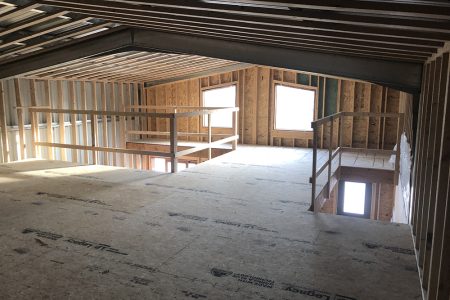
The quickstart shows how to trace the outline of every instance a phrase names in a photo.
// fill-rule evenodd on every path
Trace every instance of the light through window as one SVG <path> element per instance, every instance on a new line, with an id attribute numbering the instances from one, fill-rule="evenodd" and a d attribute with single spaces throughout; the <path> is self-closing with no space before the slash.
<path id="1" fill-rule="evenodd" d="M 235 107 L 236 99 L 236 85 L 219 88 L 204 90 L 202 93 L 203 102 L 203 106 L 208 107 Z M 211 115 L 211 127 L 232 128 L 232 112 L 218 112 Z M 208 120 L 207 115 L 203 115 L 203 126 L 206 127 L 208 126 Z"/>
<path id="2" fill-rule="evenodd" d="M 166 172 L 166 160 L 163 158 L 154 158 L 153 161 L 153 169 L 151 170 L 158 172 Z"/>
<path id="3" fill-rule="evenodd" d="M 344 195 L 343 212 L 346 213 L 356 214 L 360 215 L 364 215 L 365 211 L 366 187 L 366 183 L 350 182 L 346 180 L 344 188 Z"/>
<path id="4" fill-rule="evenodd" d="M 280 85 L 275 85 L 275 97 L 276 101 L 275 129 L 280 130 L 311 131 L 311 123 L 314 119 L 315 91 L 304 89 L 291 87 Z"/>

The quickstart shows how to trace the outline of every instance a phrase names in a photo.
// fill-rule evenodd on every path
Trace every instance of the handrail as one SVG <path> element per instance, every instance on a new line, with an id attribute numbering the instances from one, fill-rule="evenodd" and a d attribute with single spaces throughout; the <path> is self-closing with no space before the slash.
<path id="1" fill-rule="evenodd" d="M 362 117 L 388 117 L 395 118 L 399 117 L 399 113 L 384 113 L 362 112 L 339 112 L 334 114 L 333 114 L 315 121 L 311 122 L 311 127 L 313 128 L 321 125 L 335 119 L 339 117 L 345 116 Z"/>
<path id="2" fill-rule="evenodd" d="M 171 107 L 157 107 L 157 109 L 172 109 L 175 111 L 170 113 L 162 112 L 105 111 L 97 110 L 61 109 L 53 109 L 49 107 L 42 107 L 33 106 L 29 107 L 20 107 L 20 109 L 28 109 L 32 115 L 33 118 L 37 120 L 37 113 L 44 113 L 73 114 L 87 115 L 91 115 L 91 145 L 82 145 L 58 143 L 40 142 L 35 124 L 31 124 L 34 138 L 33 141 L 33 147 L 45 147 L 62 148 L 78 150 L 87 150 L 111 153 L 120 153 L 144 155 L 170 157 L 171 161 L 171 173 L 177 172 L 177 161 L 179 157 L 206 149 L 208 149 L 208 159 L 211 159 L 213 146 L 231 142 L 233 151 L 237 146 L 237 142 L 239 138 L 238 131 L 238 107 L 190 107 L 186 106 L 180 107 L 175 106 Z M 140 131 L 138 132 L 147 132 L 143 134 L 162 135 L 169 136 L 170 144 L 170 152 L 163 152 L 140 150 L 133 150 L 121 148 L 104 146 L 100 147 L 96 145 L 96 125 L 94 121 L 96 115 L 105 116 L 134 117 L 157 118 L 164 118 L 169 119 L 169 132 L 162 132 Z M 201 145 L 180 151 L 177 150 L 178 135 L 186 135 L 177 131 L 177 118 L 184 118 L 193 117 L 207 115 L 208 121 L 208 129 L 206 135 L 208 140 L 207 144 Z M 232 134 L 213 142 L 212 140 L 211 115 L 214 113 L 228 111 L 232 113 L 233 123 L 232 130 Z M 151 109 L 153 106 L 134 106 L 130 108 L 140 108 Z M 177 109 L 186 109 L 195 111 L 182 112 L 178 112 Z M 134 135 L 138 131 L 130 131 Z M 127 133 L 125 133 L 124 138 L 126 142 Z M 83 134 L 88 134 L 84 131 Z"/>
<path id="3" fill-rule="evenodd" d="M 395 151 L 358 148 L 354 150 L 371 152 L 374 151 L 395 153 L 396 157 L 395 166 L 395 179 L 397 180 L 399 171 L 400 141 L 401 132 L 399 131 L 403 128 L 404 120 L 404 113 L 385 113 L 363 112 L 339 112 L 312 122 L 311 121 L 311 126 L 313 129 L 313 142 L 312 140 L 313 150 L 312 175 L 309 182 L 312 184 L 311 208 L 314 212 L 318 212 L 323 203 L 317 203 L 318 197 L 315 196 L 318 195 L 324 194 L 325 198 L 329 198 L 332 188 L 331 179 L 336 174 L 332 170 L 332 164 L 334 159 L 339 155 L 338 166 L 336 170 L 342 165 L 342 152 L 350 150 L 353 150 L 353 148 L 344 147 L 342 142 L 343 130 L 342 122 L 344 117 L 364 117 L 387 118 L 398 118 L 397 137 L 397 148 Z M 321 126 L 325 126 L 329 124 L 330 128 L 328 138 L 328 159 L 317 171 L 318 130 Z M 327 181 L 321 191 L 317 192 L 317 179 L 326 169 L 328 170 Z M 333 139 L 335 132 L 333 127 L 336 120 L 338 120 L 337 139 L 337 148 L 333 151 Z"/>

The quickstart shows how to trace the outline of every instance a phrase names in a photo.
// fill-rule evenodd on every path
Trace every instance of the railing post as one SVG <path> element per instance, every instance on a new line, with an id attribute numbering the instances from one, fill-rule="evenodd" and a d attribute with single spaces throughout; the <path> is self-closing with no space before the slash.
<path id="1" fill-rule="evenodd" d="M 178 168 L 177 163 L 178 165 L 178 160 L 176 156 L 177 148 L 177 121 L 175 113 L 170 119 L 170 142 L 171 162 L 171 173 L 176 173 Z"/>
<path id="2" fill-rule="evenodd" d="M 332 148 L 333 138 L 333 128 L 334 120 L 332 117 L 330 125 L 329 144 L 328 151 L 329 149 L 328 162 L 328 180 L 327 197 L 328 199 L 331 193 L 331 183 L 332 163 L 332 152 L 333 146 Z"/>
<path id="3" fill-rule="evenodd" d="M 312 187 L 311 206 L 311 210 L 317 213 L 316 208 L 315 202 L 316 184 L 316 179 L 317 159 L 317 129 L 316 125 L 312 122 L 311 126 L 313 130 L 313 138 L 312 142 L 313 150 L 312 174 L 311 181 Z"/>
<path id="4" fill-rule="evenodd" d="M 91 114 L 91 143 L 92 147 L 95 147 L 96 145 L 96 129 L 95 122 L 96 120 L 94 114 Z M 96 165 L 96 151 L 93 150 L 92 153 L 93 164 Z"/>
<path id="5" fill-rule="evenodd" d="M 233 132 L 234 136 L 237 136 L 238 134 L 238 112 L 237 110 L 233 112 Z M 232 141 L 232 150 L 236 150 L 238 141 L 237 139 Z"/>
<path id="6" fill-rule="evenodd" d="M 212 140 L 211 123 L 211 114 L 209 111 L 208 116 L 208 160 L 210 160 L 212 156 L 211 145 Z"/>

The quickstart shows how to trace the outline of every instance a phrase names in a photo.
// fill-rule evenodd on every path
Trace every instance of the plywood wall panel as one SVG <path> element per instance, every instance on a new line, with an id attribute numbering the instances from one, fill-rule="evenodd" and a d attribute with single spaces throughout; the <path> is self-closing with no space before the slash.
<path id="1" fill-rule="evenodd" d="M 176 105 L 179 106 L 189 106 L 188 95 L 188 81 L 183 81 L 178 84 L 177 84 L 175 89 L 176 93 Z M 189 118 L 179 118 L 177 122 L 177 127 L 179 132 L 188 132 L 189 126 Z M 187 137 L 181 137 L 180 135 L 179 139 L 182 140 L 187 140 Z"/>
<path id="2" fill-rule="evenodd" d="M 386 118 L 386 121 L 384 133 L 384 149 L 393 149 L 397 141 L 398 120 L 394 118 Z M 388 89 L 387 94 L 386 104 L 386 108 L 385 112 L 390 113 L 394 113 L 399 111 L 400 96 L 400 92 L 392 89 Z"/>
<path id="3" fill-rule="evenodd" d="M 373 149 L 377 149 L 379 146 L 380 133 L 381 119 L 376 117 L 369 118 L 368 142 L 368 148 Z M 381 105 L 383 94 L 383 87 L 376 85 L 371 85 L 370 111 L 372 112 L 381 113 Z"/>
<path id="4" fill-rule="evenodd" d="M 193 106 L 200 106 L 200 82 L 197 80 L 189 80 L 188 85 L 188 105 Z M 192 117 L 188 119 L 189 125 L 189 132 L 199 132 L 200 130 L 200 125 L 201 119 L 198 115 L 197 117 Z M 199 137 L 193 137 L 190 139 L 196 141 L 200 140 Z"/>
<path id="5" fill-rule="evenodd" d="M 247 69 L 173 83 L 147 88 L 147 91 L 152 91 L 157 105 L 178 105 L 201 106 L 201 89 L 218 87 L 228 84 L 237 84 L 236 104 L 240 108 L 238 125 L 241 143 L 294 147 L 311 147 L 311 138 L 293 138 L 287 132 L 285 136 L 273 136 L 273 120 L 275 105 L 274 84 L 285 82 L 299 87 L 308 86 L 317 88 L 316 116 L 327 116 L 340 111 L 346 111 L 383 112 L 387 109 L 397 113 L 400 102 L 396 102 L 387 107 L 387 90 L 377 85 L 349 80 L 333 78 L 265 67 L 252 67 Z M 343 146 L 367 147 L 376 148 L 381 147 L 384 129 L 391 130 L 392 123 L 385 124 L 377 118 L 362 118 L 344 117 L 343 122 Z M 189 132 L 205 132 L 201 125 L 201 117 L 189 119 L 186 126 Z M 319 146 L 328 147 L 329 141 L 329 128 L 324 128 L 319 130 Z M 334 127 L 333 147 L 337 147 L 337 140 L 338 120 Z M 168 130 L 167 125 L 160 122 L 155 122 L 160 128 L 156 130 Z M 226 133 L 231 133 L 231 130 L 223 129 L 216 129 L 215 132 Z M 184 131 L 184 126 L 180 122 L 181 130 Z M 192 140 L 198 140 L 198 137 L 193 137 Z M 153 96 L 147 92 L 148 98 Z M 395 102 L 395 97 L 391 97 Z"/>
<path id="6" fill-rule="evenodd" d="M 340 99 L 341 103 L 340 102 L 341 111 L 350 112 L 354 111 L 355 82 L 349 81 L 342 81 L 341 86 L 341 95 Z M 353 117 L 342 117 L 342 141 L 344 147 L 349 147 L 352 145 Z"/>
<path id="7" fill-rule="evenodd" d="M 352 142 L 352 146 L 356 148 L 366 148 L 367 144 L 368 117 L 353 117 Z M 353 111 L 358 112 L 368 112 L 370 105 L 370 89 L 365 88 L 370 85 L 365 83 L 357 82 L 355 85 L 354 104 Z"/>
<path id="8" fill-rule="evenodd" d="M 257 139 L 256 143 L 259 145 L 269 145 L 269 111 L 270 103 L 269 105 L 270 89 L 270 68 L 260 68 L 258 75 L 258 89 L 257 94 L 258 94 L 257 117 Z"/>
<path id="9" fill-rule="evenodd" d="M 257 115 L 255 104 L 258 101 L 257 96 L 257 77 L 258 69 L 257 67 L 246 70 L 244 77 L 245 82 L 244 93 L 244 105 L 245 109 L 244 114 L 244 143 L 249 144 L 256 144 L 256 130 L 254 130 L 255 122 Z"/>

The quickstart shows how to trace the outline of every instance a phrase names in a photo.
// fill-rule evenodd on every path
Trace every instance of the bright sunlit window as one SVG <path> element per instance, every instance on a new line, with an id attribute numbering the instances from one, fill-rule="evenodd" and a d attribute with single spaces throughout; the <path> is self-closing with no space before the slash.
<path id="1" fill-rule="evenodd" d="M 153 169 L 151 170 L 158 172 L 166 172 L 166 160 L 163 158 L 154 158 L 153 163 Z"/>
<path id="2" fill-rule="evenodd" d="M 311 123 L 314 119 L 315 91 L 304 89 L 291 87 L 280 85 L 275 85 L 275 92 L 276 105 L 275 114 L 275 130 L 311 131 Z"/>
<path id="3" fill-rule="evenodd" d="M 236 86 L 234 85 L 225 87 L 205 90 L 202 92 L 203 106 L 208 107 L 235 107 L 236 99 Z M 218 112 L 211 115 L 211 127 L 228 128 L 232 128 L 232 112 Z M 208 126 L 208 120 L 206 114 L 203 118 L 203 126 L 206 127 Z"/>
<path id="4" fill-rule="evenodd" d="M 366 183 L 352 182 L 346 181 L 344 187 L 344 195 L 343 212 L 346 213 L 356 214 L 360 215 L 364 215 L 365 211 L 366 193 Z"/>

